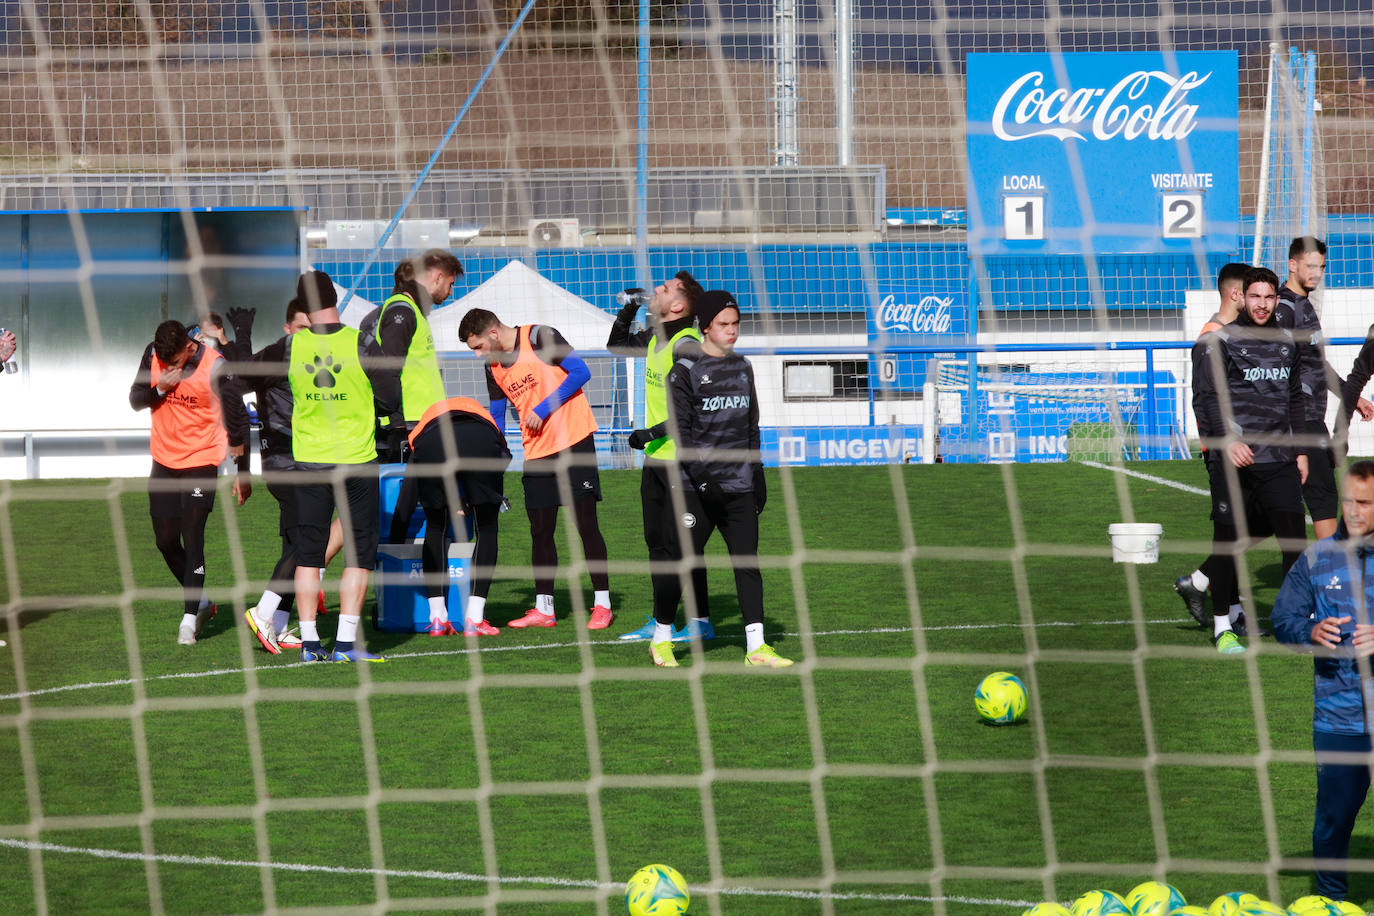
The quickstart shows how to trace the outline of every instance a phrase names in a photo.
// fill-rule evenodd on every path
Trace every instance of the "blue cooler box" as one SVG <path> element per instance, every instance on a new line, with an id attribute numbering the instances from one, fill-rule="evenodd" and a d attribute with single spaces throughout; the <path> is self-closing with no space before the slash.
<path id="1" fill-rule="evenodd" d="M 427 631 L 430 620 L 421 556 L 422 545 L 418 543 L 405 544 L 380 544 L 378 548 L 374 585 L 375 606 L 373 618 L 374 628 L 382 631 L 413 633 Z M 470 569 L 473 545 L 469 543 L 455 543 L 450 546 L 448 557 L 448 586 L 446 597 L 450 618 L 460 628 L 469 592 Z"/>
<path id="2" fill-rule="evenodd" d="M 380 507 L 379 531 L 384 541 L 388 539 L 396 504 L 406 465 L 401 463 L 379 465 L 379 485 Z M 406 535 L 411 539 L 422 539 L 424 535 L 424 513 L 417 505 L 413 509 Z"/>

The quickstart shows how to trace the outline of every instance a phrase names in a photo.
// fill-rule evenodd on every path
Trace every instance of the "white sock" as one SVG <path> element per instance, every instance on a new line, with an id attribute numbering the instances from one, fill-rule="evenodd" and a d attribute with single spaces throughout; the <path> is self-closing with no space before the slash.
<path id="1" fill-rule="evenodd" d="M 360 616 L 350 616 L 340 615 L 336 637 L 336 642 L 354 642 L 360 622 Z"/>
<path id="2" fill-rule="evenodd" d="M 257 605 L 257 615 L 260 620 L 265 620 L 270 618 L 277 610 L 280 606 L 282 599 L 280 595 L 274 592 L 269 589 L 264 591 Z"/>
<path id="3" fill-rule="evenodd" d="M 448 614 L 446 608 L 444 596 L 437 596 L 428 598 L 430 619 L 431 623 L 448 621 Z"/>
<path id="4" fill-rule="evenodd" d="M 301 627 L 301 637 L 303 642 L 319 642 L 319 638 L 318 634 L 316 621 L 306 621 L 302 620 L 300 625 Z"/>
<path id="5" fill-rule="evenodd" d="M 752 653 L 764 644 L 763 623 L 756 624 L 749 624 L 745 626 L 746 640 L 746 653 Z"/>
<path id="6" fill-rule="evenodd" d="M 1229 611 L 1229 620 L 1232 622 L 1236 621 L 1240 615 L 1244 612 L 1243 604 L 1237 603 L 1230 606 Z"/>
<path id="7" fill-rule="evenodd" d="M 486 601 L 486 597 L 470 596 L 468 600 L 466 611 L 466 621 L 471 624 L 476 624 L 481 622 L 484 618 L 484 613 Z"/>
<path id="8" fill-rule="evenodd" d="M 202 594 L 199 601 L 199 609 L 203 611 L 204 610 L 209 607 L 211 603 L 206 595 Z"/>
<path id="9" fill-rule="evenodd" d="M 1207 591 L 1211 580 L 1199 570 L 1195 570 L 1191 575 L 1190 579 L 1195 588 L 1201 591 Z"/>
<path id="10" fill-rule="evenodd" d="M 554 599 L 552 595 L 537 595 L 536 600 L 535 609 L 541 613 L 550 616 L 554 616 Z"/>
<path id="11" fill-rule="evenodd" d="M 611 607 L 609 590 L 597 590 L 594 594 L 594 605 L 609 608 Z"/>
<path id="12" fill-rule="evenodd" d="M 1214 616 L 1214 637 L 1220 635 L 1224 632 L 1232 629 L 1229 617 L 1224 614 L 1219 616 Z"/>
<path id="13" fill-rule="evenodd" d="M 671 641 L 672 635 L 672 628 L 670 624 L 655 623 L 655 632 L 652 641 L 654 643 L 667 642 Z"/>
<path id="14" fill-rule="evenodd" d="M 277 635 L 282 635 L 286 633 L 289 627 L 290 613 L 283 609 L 279 609 L 273 613 L 272 624 L 274 631 Z"/>
<path id="15" fill-rule="evenodd" d="M 184 614 L 180 626 L 182 628 L 189 628 L 194 629 L 196 624 L 197 616 L 194 614 Z"/>

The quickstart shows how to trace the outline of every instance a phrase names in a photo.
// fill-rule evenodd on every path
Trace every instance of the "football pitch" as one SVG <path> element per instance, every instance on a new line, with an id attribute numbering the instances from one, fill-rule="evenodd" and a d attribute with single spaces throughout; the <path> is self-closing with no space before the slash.
<path id="1" fill-rule="evenodd" d="M 1170 587 L 1205 555 L 1211 528 L 1200 461 L 1129 464 L 1136 476 L 1082 464 L 773 469 L 761 536 L 768 642 L 798 665 L 782 671 L 748 670 L 728 559 L 713 541 L 711 600 L 719 637 L 685 653 L 676 672 L 653 669 L 646 644 L 615 641 L 644 622 L 650 599 L 635 471 L 604 472 L 601 523 L 609 545 L 616 623 L 598 634 L 583 629 L 560 582 L 558 627 L 468 641 L 366 631 L 367 646 L 390 657 L 384 666 L 307 665 L 263 653 L 240 619 L 245 597 L 254 602 L 277 557 L 276 505 L 259 481 L 247 506 L 235 508 L 223 490 L 211 519 L 208 586 L 221 609 L 196 647 L 176 645 L 179 596 L 153 543 L 141 480 L 0 483 L 0 584 L 14 607 L 0 664 L 0 910 L 57 913 L 252 913 L 273 908 L 355 912 L 471 909 L 526 914 L 621 913 L 624 882 L 642 864 L 667 862 L 688 878 L 694 913 L 1012 913 L 1036 902 L 1164 878 L 1200 905 L 1238 889 L 1284 904 L 1311 892 L 1310 869 L 1278 860 L 1308 857 L 1315 781 L 1311 752 L 1312 662 L 1267 639 L 1251 639 L 1245 657 L 1219 657 Z M 516 474 L 507 475 L 514 510 L 502 517 L 500 566 L 487 615 L 498 626 L 530 607 L 529 538 Z M 980 677 L 997 669 L 1018 673 L 1032 695 L 1026 722 L 1002 728 L 981 725 L 971 699 Z M 1160 522 L 1165 531 L 1158 565 L 1113 564 L 1106 529 L 1117 521 Z M 1261 620 L 1281 583 L 1273 542 L 1248 555 Z M 1351 856 L 1374 860 L 1374 833 L 1367 813 L 1357 824 Z M 1350 900 L 1374 906 L 1374 871 L 1354 871 Z M 565 562 L 578 554 L 561 522 L 558 543 Z M 321 619 L 327 645 L 337 615 Z"/>

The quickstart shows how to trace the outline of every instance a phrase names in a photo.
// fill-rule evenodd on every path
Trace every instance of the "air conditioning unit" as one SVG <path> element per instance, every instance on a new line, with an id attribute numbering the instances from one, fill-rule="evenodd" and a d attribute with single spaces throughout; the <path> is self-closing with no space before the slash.
<path id="1" fill-rule="evenodd" d="M 576 218 L 562 218 L 560 219 L 531 219 L 528 224 L 528 245 L 533 248 L 562 248 L 581 247 L 582 239 L 579 222 Z"/>

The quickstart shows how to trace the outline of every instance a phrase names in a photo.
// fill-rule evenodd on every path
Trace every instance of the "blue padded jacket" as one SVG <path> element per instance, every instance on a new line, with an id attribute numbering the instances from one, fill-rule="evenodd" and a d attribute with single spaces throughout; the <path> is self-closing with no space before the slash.
<path id="1" fill-rule="evenodd" d="M 1351 540 L 1342 521 L 1336 534 L 1309 546 L 1289 572 L 1276 599 L 1271 622 L 1276 639 L 1296 649 L 1315 653 L 1319 650 L 1309 639 L 1316 622 L 1327 617 L 1351 616 L 1352 621 L 1341 628 L 1349 634 L 1356 623 L 1370 623 L 1370 608 L 1374 601 L 1374 539 Z M 1366 677 L 1361 685 L 1360 665 L 1368 669 L 1374 658 L 1357 660 L 1348 640 L 1332 652 L 1314 655 L 1314 731 L 1355 736 L 1371 733 L 1370 711 L 1374 709 L 1374 681 Z"/>

